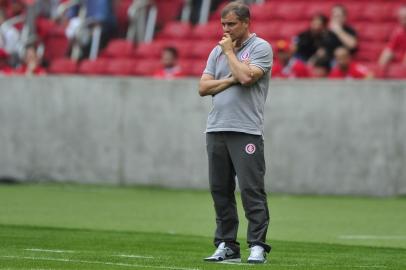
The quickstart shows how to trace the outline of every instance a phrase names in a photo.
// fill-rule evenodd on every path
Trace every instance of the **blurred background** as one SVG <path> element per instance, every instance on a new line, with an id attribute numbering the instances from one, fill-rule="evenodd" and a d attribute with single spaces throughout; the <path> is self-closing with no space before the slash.
<path id="1" fill-rule="evenodd" d="M 220 10 L 230 1 L 190 0 L 0 0 L 0 7 L 0 177 L 3 182 L 36 182 L 40 181 L 94 183 L 121 185 L 141 185 L 207 189 L 207 167 L 204 128 L 211 101 L 197 96 L 197 84 L 209 54 L 221 37 Z M 404 138 L 406 130 L 406 5 L 402 0 L 334 1 L 300 0 L 272 1 L 246 1 L 251 7 L 251 31 L 271 43 L 274 54 L 273 70 L 265 117 L 265 133 L 267 165 L 267 189 L 275 192 L 301 194 L 406 195 L 406 144 Z"/>

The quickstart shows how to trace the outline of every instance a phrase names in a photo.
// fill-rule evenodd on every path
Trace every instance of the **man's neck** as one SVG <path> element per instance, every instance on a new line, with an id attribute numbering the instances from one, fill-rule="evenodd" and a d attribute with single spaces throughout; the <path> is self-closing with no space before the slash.
<path id="1" fill-rule="evenodd" d="M 252 35 L 249 31 L 242 37 L 242 38 L 236 41 L 236 47 L 237 49 L 241 47 L 244 42 L 249 39 Z"/>

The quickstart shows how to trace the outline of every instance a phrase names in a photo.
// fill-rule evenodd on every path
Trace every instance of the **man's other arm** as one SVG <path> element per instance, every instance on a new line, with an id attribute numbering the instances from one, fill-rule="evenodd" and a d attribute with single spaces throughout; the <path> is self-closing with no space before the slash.
<path id="1" fill-rule="evenodd" d="M 222 79 L 216 80 L 212 75 L 208 74 L 203 74 L 200 80 L 199 85 L 199 96 L 215 95 L 223 91 L 228 88 L 232 85 L 238 83 L 238 81 L 232 76 Z"/>

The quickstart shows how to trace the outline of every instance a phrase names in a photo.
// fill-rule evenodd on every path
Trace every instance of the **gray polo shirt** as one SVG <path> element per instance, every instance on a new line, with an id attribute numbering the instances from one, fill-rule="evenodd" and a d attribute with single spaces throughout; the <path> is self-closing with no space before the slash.
<path id="1" fill-rule="evenodd" d="M 264 70 L 264 76 L 259 79 L 256 83 L 250 86 L 243 86 L 239 84 L 232 85 L 227 89 L 215 95 L 212 100 L 213 106 L 208 117 L 206 132 L 232 131 L 258 135 L 262 135 L 263 131 L 264 107 L 268 92 L 269 80 L 273 59 L 272 49 L 269 43 L 253 34 L 250 38 L 245 41 L 236 53 L 237 58 L 241 61 L 250 60 L 250 65 L 254 65 Z M 216 79 L 220 79 L 225 78 L 231 74 L 226 56 L 222 52 L 221 48 L 218 44 L 212 51 L 209 56 L 206 67 L 203 73 L 212 75 Z"/>

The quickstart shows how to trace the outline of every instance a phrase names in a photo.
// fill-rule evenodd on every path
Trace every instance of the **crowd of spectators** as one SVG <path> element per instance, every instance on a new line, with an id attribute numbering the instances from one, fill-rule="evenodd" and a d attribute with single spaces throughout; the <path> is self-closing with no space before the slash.
<path id="1" fill-rule="evenodd" d="M 290 39 L 278 40 L 271 43 L 274 50 L 274 62 L 272 76 L 276 78 L 326 78 L 341 79 L 345 78 L 364 79 L 376 77 L 384 77 L 392 61 L 402 62 L 406 71 L 406 5 L 401 6 L 398 11 L 398 26 L 393 31 L 377 62 L 376 68 L 372 69 L 355 60 L 359 47 L 358 33 L 348 21 L 348 12 L 345 6 L 341 4 L 336 4 L 331 8 L 329 17 L 322 13 L 315 14 L 310 21 L 307 30 L 298 33 Z M 36 1 L 24 0 L 0 0 L 0 74 L 33 74 L 39 75 L 46 74 L 42 50 L 38 41 L 27 44 L 21 44 L 21 24 L 8 24 L 7 20 L 24 13 L 27 7 Z M 80 44 L 82 53 L 78 59 L 83 59 L 89 56 L 91 34 L 83 35 L 84 28 L 79 27 L 83 24 L 79 17 L 79 6 L 73 6 L 62 14 L 58 14 L 57 9 L 58 5 L 67 0 L 43 0 L 40 7 L 42 16 L 53 20 L 55 24 L 62 25 L 65 29 L 65 34 L 70 44 L 66 53 L 66 58 L 71 55 L 73 44 Z M 101 30 L 100 48 L 103 49 L 111 39 L 116 37 L 118 27 L 113 5 L 113 0 L 83 0 L 82 4 L 86 7 L 86 17 L 87 31 L 93 27 L 100 26 Z M 178 52 L 176 48 L 168 46 L 163 49 L 161 57 L 162 67 L 155 71 L 152 77 L 159 78 L 172 79 L 186 76 L 187 74 L 178 61 Z M 196 16 L 192 16 L 192 23 L 196 23 Z M 214 1 L 216 7 L 223 1 Z M 194 1 L 195 5 L 199 6 L 201 1 Z"/>

